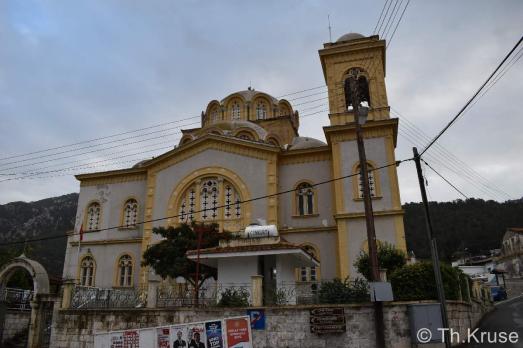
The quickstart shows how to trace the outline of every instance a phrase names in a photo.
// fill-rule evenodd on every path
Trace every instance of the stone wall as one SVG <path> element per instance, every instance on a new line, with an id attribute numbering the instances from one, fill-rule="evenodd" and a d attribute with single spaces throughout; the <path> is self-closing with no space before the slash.
<path id="1" fill-rule="evenodd" d="M 12 340 L 15 336 L 20 335 L 26 335 L 28 328 L 31 312 L 29 311 L 7 310 L 5 318 L 2 339 L 2 343 Z"/>
<path id="2" fill-rule="evenodd" d="M 143 309 L 121 310 L 56 310 L 51 336 L 51 347 L 71 347 L 92 348 L 94 343 L 93 333 L 138 328 L 152 327 L 170 324 L 194 322 L 246 314 L 246 309 L 205 308 L 197 311 L 189 308 L 173 310 Z M 304 348 L 311 347 L 375 347 L 373 308 L 369 303 L 362 305 L 344 305 L 347 331 L 343 334 L 318 335 L 310 333 L 309 324 L 309 310 L 317 306 L 266 307 L 266 330 L 253 332 L 253 343 L 255 348 L 296 347 Z M 408 317 L 408 304 L 413 302 L 385 304 L 384 311 L 386 341 L 389 347 L 411 347 L 410 333 Z M 485 308 L 476 303 L 453 302 L 448 305 L 451 326 L 462 333 L 469 327 L 475 326 L 485 312 Z"/>
<path id="3" fill-rule="evenodd" d="M 523 278 L 514 278 L 510 279 L 505 280 L 508 297 L 510 298 L 518 296 L 523 295 Z M 500 280 L 501 286 L 502 284 L 502 280 Z"/>

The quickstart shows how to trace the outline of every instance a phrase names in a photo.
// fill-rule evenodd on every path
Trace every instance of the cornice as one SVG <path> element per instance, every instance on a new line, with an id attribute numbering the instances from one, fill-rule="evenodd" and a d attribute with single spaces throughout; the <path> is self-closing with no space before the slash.
<path id="1" fill-rule="evenodd" d="M 385 120 L 370 121 L 362 126 L 363 136 L 365 138 L 370 138 L 392 136 L 394 141 L 394 146 L 396 146 L 397 133 L 398 129 L 398 118 L 392 118 Z M 338 142 L 344 141 L 355 140 L 356 138 L 354 123 L 349 123 L 351 124 L 330 126 L 323 127 L 328 144 L 331 145 Z"/>
<path id="2" fill-rule="evenodd" d="M 83 246 L 106 245 L 119 244 L 129 244 L 140 243 L 142 242 L 142 238 L 133 238 L 131 239 L 121 239 L 103 240 L 89 241 L 85 241 L 81 242 L 82 247 Z M 78 241 L 74 241 L 70 242 L 71 247 L 72 246 L 78 246 Z"/>
<path id="3" fill-rule="evenodd" d="M 358 212 L 354 213 L 345 213 L 335 214 L 334 217 L 336 220 L 343 219 L 350 219 L 365 218 L 365 213 L 363 212 Z M 389 216 L 400 215 L 404 215 L 404 210 L 402 209 L 395 209 L 393 210 L 374 211 L 373 214 L 375 216 Z"/>
<path id="4" fill-rule="evenodd" d="M 319 227 L 291 228 L 280 228 L 278 229 L 280 234 L 300 233 L 319 232 L 333 232 L 337 231 L 337 226 L 330 226 L 324 227 L 323 226 Z"/>

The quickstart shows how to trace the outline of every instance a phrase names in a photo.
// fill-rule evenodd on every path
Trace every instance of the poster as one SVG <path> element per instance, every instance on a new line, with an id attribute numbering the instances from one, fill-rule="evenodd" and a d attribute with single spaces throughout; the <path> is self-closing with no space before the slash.
<path id="1" fill-rule="evenodd" d="M 263 309 L 250 309 L 246 311 L 249 316 L 251 329 L 258 330 L 265 330 L 265 314 Z"/>
<path id="2" fill-rule="evenodd" d="M 163 327 L 161 328 L 157 328 L 156 332 L 157 334 L 157 343 L 156 347 L 159 348 L 171 348 L 170 343 L 170 331 L 169 327 Z"/>
<path id="3" fill-rule="evenodd" d="M 170 329 L 171 339 L 173 344 L 173 348 L 188 348 L 189 341 L 187 337 L 187 327 L 184 325 L 178 325 L 176 326 L 171 326 Z"/>
<path id="4" fill-rule="evenodd" d="M 226 326 L 227 348 L 252 348 L 250 337 L 250 320 L 246 317 L 241 317 L 243 318 L 225 319 Z"/>
<path id="5" fill-rule="evenodd" d="M 110 348 L 139 348 L 139 330 L 128 330 L 128 331 L 113 333 L 110 337 Z"/>
<path id="6" fill-rule="evenodd" d="M 222 321 L 212 321 L 210 322 L 206 322 L 205 324 L 207 348 L 223 348 L 222 325 Z"/>
<path id="7" fill-rule="evenodd" d="M 187 325 L 187 330 L 188 348 L 207 348 L 205 344 L 206 338 L 205 327 L 204 323 L 193 323 Z"/>

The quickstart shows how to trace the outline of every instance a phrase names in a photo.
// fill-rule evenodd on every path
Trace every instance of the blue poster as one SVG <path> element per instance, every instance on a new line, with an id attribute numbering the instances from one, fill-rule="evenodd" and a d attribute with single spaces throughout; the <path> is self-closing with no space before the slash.
<path id="1" fill-rule="evenodd" d="M 223 348 L 222 327 L 222 325 L 221 321 L 214 321 L 210 322 L 205 322 L 205 327 L 207 339 L 207 348 Z"/>
<path id="2" fill-rule="evenodd" d="M 251 329 L 256 330 L 265 330 L 265 314 L 263 309 L 250 309 L 252 310 L 247 310 L 247 314 L 249 315 L 250 319 Z"/>

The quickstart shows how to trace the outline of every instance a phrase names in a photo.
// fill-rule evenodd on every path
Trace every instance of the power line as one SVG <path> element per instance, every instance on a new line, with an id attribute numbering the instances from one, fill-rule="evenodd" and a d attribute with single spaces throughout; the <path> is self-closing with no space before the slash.
<path id="1" fill-rule="evenodd" d="M 298 189 L 296 188 L 285 190 L 274 193 L 236 202 L 232 204 L 226 204 L 215 207 L 202 209 L 192 212 L 193 214 L 220 209 L 236 205 L 237 204 L 243 204 L 273 197 L 294 192 Z M 17 241 L 2 243 L 0 243 L 0 246 L 4 246 L 20 244 L 31 242 L 41 241 L 61 238 L 80 234 L 76 232 L 68 235 L 51 236 L 31 239 L 27 239 L 22 241 Z M 350 178 L 358 175 L 361 173 L 354 173 L 312 184 L 310 185 L 314 187 Z M 177 215 L 168 216 L 137 222 L 136 225 L 141 225 L 154 222 L 162 221 L 187 215 L 188 214 L 175 214 Z M 369 169 L 369 172 L 379 170 L 393 166 L 398 166 L 402 163 L 413 159 L 412 157 L 407 159 L 400 160 L 375 168 Z M 89 233 L 95 232 L 99 232 L 121 228 L 126 226 L 120 225 L 89 231 Z"/>
<path id="2" fill-rule="evenodd" d="M 426 165 L 435 173 L 441 178 L 455 190 L 459 193 L 466 199 L 470 198 L 468 197 L 460 190 L 453 184 L 441 174 L 437 171 L 431 166 L 423 159 L 421 157 L 421 161 Z"/>
<path id="3" fill-rule="evenodd" d="M 496 68 L 487 79 L 461 109 L 452 119 L 438 134 L 425 148 L 420 154 L 421 157 L 441 136 L 455 123 L 455 122 L 459 117 L 472 102 L 497 72 L 505 62 L 516 49 L 520 44 L 523 40 L 523 35 L 515 45 L 504 58 L 499 64 Z"/>

